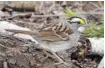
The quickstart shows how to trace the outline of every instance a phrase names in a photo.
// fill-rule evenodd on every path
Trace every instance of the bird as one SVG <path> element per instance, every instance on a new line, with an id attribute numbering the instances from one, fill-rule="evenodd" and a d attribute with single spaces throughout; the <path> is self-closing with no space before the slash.
<path id="1" fill-rule="evenodd" d="M 50 25 L 47 26 L 38 31 L 39 30 L 31 31 L 24 30 L 8 29 L 4 29 L 7 31 L 12 32 L 17 34 L 18 33 L 33 35 L 37 36 L 35 37 L 39 36 L 39 39 L 36 40 L 40 43 L 39 45 L 44 49 L 44 53 L 46 51 L 48 52 L 45 54 L 48 56 L 50 55 L 48 54 L 47 53 L 49 53 L 49 52 L 59 60 L 56 60 L 60 62 L 58 63 L 62 63 L 66 64 L 64 60 L 63 62 L 63 59 L 60 58 L 56 53 L 56 52 L 68 49 L 76 46 L 79 38 L 81 34 L 80 33 L 78 30 L 79 27 L 86 24 L 84 19 L 80 17 L 72 17 L 66 20 L 67 21 L 62 21 L 62 20 L 56 24 Z M 51 55 L 50 56 L 51 58 Z"/>
<path id="2" fill-rule="evenodd" d="M 54 51 L 59 51 L 61 49 L 61 50 L 65 49 L 69 47 L 68 43 L 73 43 L 71 44 L 76 43 L 73 41 L 78 41 L 78 39 L 81 33 L 78 31 L 78 28 L 84 25 L 86 25 L 86 22 L 84 18 L 79 17 L 75 16 L 76 17 L 72 17 L 68 19 L 65 21 L 60 21 L 59 23 L 51 25 L 49 25 L 46 27 L 38 31 L 39 30 L 30 31 L 24 30 L 10 29 L 6 29 L 6 31 L 13 32 L 17 34 L 18 33 L 25 34 L 34 35 L 36 38 L 38 36 L 39 43 L 40 41 L 43 45 L 44 43 L 42 43 L 43 41 L 48 43 L 50 44 L 47 46 L 52 47 L 50 48 Z M 67 47 L 63 46 L 66 42 Z M 61 44 L 61 46 L 57 46 L 59 45 L 57 44 Z M 54 47 L 55 45 L 57 47 L 57 49 Z M 63 47 L 59 49 L 58 48 L 60 47 L 62 46 Z M 45 44 L 46 46 L 47 44 L 45 42 Z M 71 35 L 71 39 L 70 37 Z"/>

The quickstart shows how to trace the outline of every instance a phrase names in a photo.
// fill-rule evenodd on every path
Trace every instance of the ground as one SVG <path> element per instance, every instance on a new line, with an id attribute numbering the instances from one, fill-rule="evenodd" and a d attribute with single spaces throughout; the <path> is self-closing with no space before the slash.
<path id="1" fill-rule="evenodd" d="M 6 34 L 1 34 L 0 32 L 0 68 L 96 68 L 100 60 L 100 58 L 96 64 L 96 61 L 93 61 L 89 58 L 85 58 L 86 61 L 84 62 L 79 63 L 76 61 L 71 61 L 71 54 L 77 50 L 74 48 L 69 49 L 57 52 L 57 55 L 65 61 L 69 65 L 61 64 L 56 64 L 58 65 L 54 64 L 59 62 L 54 58 L 50 57 L 49 57 L 44 53 L 43 49 L 42 49 L 34 43 L 28 40 L 25 40 L 17 38 L 14 37 Z M 26 7 L 24 7 L 20 9 L 18 9 L 22 11 L 21 12 L 17 10 L 16 10 L 13 8 L 12 7 L 13 11 L 12 17 L 10 11 L 11 9 L 6 10 L 8 11 L 3 11 L 3 15 L 1 11 L 0 14 L 0 20 L 4 20 L 9 22 L 9 21 L 23 27 L 27 27 L 31 29 L 31 30 L 38 29 L 43 26 L 43 21 L 44 23 L 46 19 L 44 18 L 40 18 L 40 17 L 32 19 L 34 18 L 30 17 L 30 14 L 27 15 L 28 12 L 29 14 L 29 11 L 27 12 L 24 10 L 31 10 Z M 67 7 L 72 9 L 72 10 L 77 12 L 78 14 L 78 11 L 86 11 L 87 12 L 91 10 L 95 10 L 97 7 L 95 5 L 102 7 L 103 6 L 103 2 L 100 6 L 100 3 L 94 2 L 89 2 L 91 3 L 85 2 L 67 2 L 66 5 Z M 44 15 L 53 14 L 55 13 L 51 11 L 57 11 L 61 12 L 62 10 L 63 9 L 59 9 L 63 6 L 65 6 L 65 3 L 62 5 L 62 2 L 57 2 L 54 4 L 51 3 L 53 2 L 47 2 L 46 1 L 45 6 L 40 6 L 40 9 L 39 11 L 30 11 L 30 13 L 32 13 L 36 15 Z M 88 21 L 93 20 L 93 21 L 97 19 L 98 24 L 102 22 L 100 22 L 101 17 L 101 13 L 100 15 L 95 15 L 89 14 L 91 15 L 86 14 L 87 15 L 81 14 L 80 16 L 86 17 Z M 0 2 L 0 9 L 2 10 L 3 7 L 7 4 L 7 5 L 11 3 L 12 2 Z M 53 9 L 51 7 L 53 7 L 53 5 L 57 6 Z M 53 18 L 55 21 L 56 17 L 55 17 L 50 17 Z M 91 20 L 90 17 L 90 16 L 94 16 L 92 18 Z M 18 15 L 20 13 L 24 14 L 22 15 Z M 90 8 L 90 6 L 90 5 L 94 6 Z M 39 7 L 35 7 L 36 9 L 39 8 Z M 51 6 L 50 8 L 50 10 L 48 6 Z M 15 16 L 17 13 L 18 16 Z M 57 8 L 58 6 L 59 10 Z M 96 21 L 95 24 L 97 24 Z M 40 3 L 39 1 L 38 3 Z M 91 4 L 89 5 L 87 4 Z M 102 11 L 101 9 L 100 11 Z M 60 17 L 62 17 L 61 15 Z M 44 8 L 41 8 L 42 7 Z M 81 9 L 82 7 L 82 10 Z M 44 14 L 41 14 L 42 13 Z"/>

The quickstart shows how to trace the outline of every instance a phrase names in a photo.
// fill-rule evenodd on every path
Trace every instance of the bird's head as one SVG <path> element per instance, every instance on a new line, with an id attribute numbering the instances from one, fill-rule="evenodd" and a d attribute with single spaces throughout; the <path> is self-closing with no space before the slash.
<path id="1" fill-rule="evenodd" d="M 80 17 L 72 17 L 67 20 L 70 24 L 74 31 L 77 30 L 81 32 L 84 30 L 87 25 L 86 21 L 84 21 L 86 20 Z"/>
<path id="2" fill-rule="evenodd" d="M 68 19 L 68 23 L 69 21 L 71 25 L 72 24 L 74 23 L 79 25 L 79 24 L 83 25 L 86 24 L 85 19 L 84 19 L 80 17 L 72 17 Z"/>

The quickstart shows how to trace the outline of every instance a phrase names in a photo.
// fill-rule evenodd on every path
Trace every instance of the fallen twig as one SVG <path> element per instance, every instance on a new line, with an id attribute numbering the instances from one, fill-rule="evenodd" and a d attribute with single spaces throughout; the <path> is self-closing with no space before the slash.
<path id="1" fill-rule="evenodd" d="M 22 18 L 26 17 L 24 18 L 29 18 L 33 15 L 30 13 L 20 13 L 22 14 L 18 14 L 11 16 L 13 17 L 9 17 L 9 18 L 13 18 L 18 17 Z"/>
<path id="2" fill-rule="evenodd" d="M 104 68 L 104 57 L 103 57 L 99 64 L 97 68 Z"/>
<path id="3" fill-rule="evenodd" d="M 44 1 L 43 0 L 40 4 L 39 11 L 41 11 L 44 5 Z"/>
<path id="4" fill-rule="evenodd" d="M 82 12 L 80 13 L 75 13 L 78 15 L 84 15 L 93 14 L 91 15 L 100 14 L 104 14 L 104 12 Z M 32 18 L 39 17 L 50 17 L 63 16 L 67 16 L 65 15 L 36 15 L 32 16 Z"/>
<path id="5" fill-rule="evenodd" d="M 3 63 L 3 68 L 8 68 L 7 62 L 5 60 Z"/>
<path id="6" fill-rule="evenodd" d="M 48 12 L 48 13 L 52 11 L 52 10 L 55 6 L 55 2 L 53 1 L 52 5 L 47 12 Z"/>

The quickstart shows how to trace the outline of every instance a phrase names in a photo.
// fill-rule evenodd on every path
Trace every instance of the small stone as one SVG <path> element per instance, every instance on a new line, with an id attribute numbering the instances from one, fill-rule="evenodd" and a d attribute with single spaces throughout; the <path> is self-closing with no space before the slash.
<path id="1" fill-rule="evenodd" d="M 0 13 L 0 17 L 4 16 L 4 14 L 1 10 Z"/>
<path id="2" fill-rule="evenodd" d="M 24 46 L 26 47 L 22 47 L 21 49 L 21 53 L 22 51 L 23 53 L 28 51 L 28 47 Z"/>
<path id="3" fill-rule="evenodd" d="M 16 59 L 9 59 L 8 62 L 12 64 L 15 64 L 16 63 Z"/>

